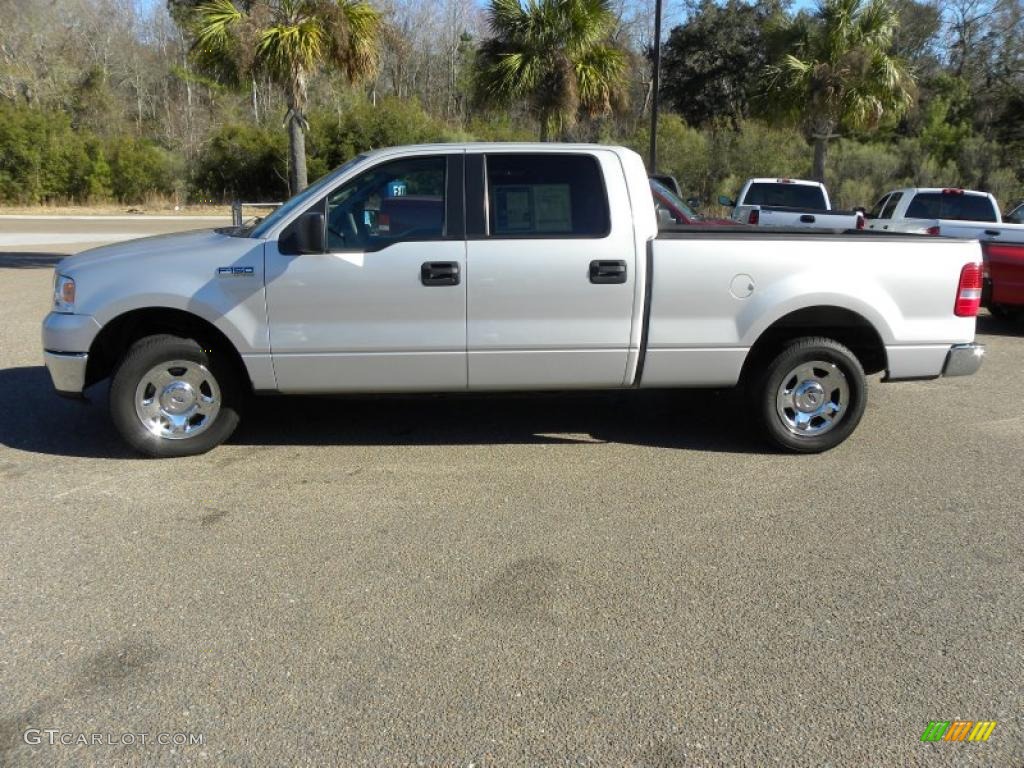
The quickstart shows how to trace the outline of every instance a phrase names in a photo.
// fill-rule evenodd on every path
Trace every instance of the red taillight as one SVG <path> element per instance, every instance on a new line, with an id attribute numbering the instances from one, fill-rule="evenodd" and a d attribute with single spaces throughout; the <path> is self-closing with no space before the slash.
<path id="1" fill-rule="evenodd" d="M 759 209 L 755 209 L 750 211 L 748 218 L 748 224 L 753 225 L 757 225 L 759 222 Z"/>
<path id="2" fill-rule="evenodd" d="M 959 317 L 973 317 L 977 316 L 981 301 L 982 289 L 982 269 L 979 263 L 969 263 L 962 267 L 957 293 L 954 310 L 955 315 Z"/>
<path id="3" fill-rule="evenodd" d="M 926 229 L 926 234 L 930 236 L 936 236 L 940 235 L 940 228 L 937 224 L 936 226 L 931 226 Z"/>
<path id="4" fill-rule="evenodd" d="M 942 190 L 942 195 L 964 195 L 965 193 L 964 189 L 960 188 L 946 188 Z"/>
<path id="5" fill-rule="evenodd" d="M 866 223 L 865 217 L 862 215 L 858 215 L 856 222 L 856 230 L 864 230 Z"/>

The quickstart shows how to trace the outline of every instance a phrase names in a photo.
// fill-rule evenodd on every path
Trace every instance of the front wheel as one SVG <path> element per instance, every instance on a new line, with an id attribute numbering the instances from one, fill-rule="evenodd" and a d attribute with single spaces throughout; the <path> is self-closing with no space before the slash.
<path id="1" fill-rule="evenodd" d="M 216 357 L 193 340 L 169 335 L 156 335 L 141 339 L 131 347 L 117 368 L 110 387 L 110 409 L 113 422 L 124 439 L 137 451 L 153 457 L 179 457 L 204 453 L 228 439 L 239 423 L 237 382 L 230 365 Z"/>
<path id="2" fill-rule="evenodd" d="M 857 427 L 866 406 L 867 382 L 862 366 L 854 354 L 842 344 L 828 338 L 808 337 L 795 340 L 774 357 L 756 380 L 753 394 L 760 422 L 767 437 L 777 445 L 790 451 L 802 453 L 816 453 L 828 450 L 843 442 Z"/>

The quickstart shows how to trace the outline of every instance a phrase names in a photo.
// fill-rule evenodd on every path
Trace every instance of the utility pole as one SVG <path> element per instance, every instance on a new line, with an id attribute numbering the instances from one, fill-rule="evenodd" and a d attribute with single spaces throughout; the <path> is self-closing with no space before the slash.
<path id="1" fill-rule="evenodd" d="M 657 128 L 659 109 L 660 70 L 661 60 L 661 37 L 662 15 L 662 0 L 655 0 L 655 20 L 653 66 L 651 112 L 650 142 L 649 153 L 649 173 L 657 174 Z"/>

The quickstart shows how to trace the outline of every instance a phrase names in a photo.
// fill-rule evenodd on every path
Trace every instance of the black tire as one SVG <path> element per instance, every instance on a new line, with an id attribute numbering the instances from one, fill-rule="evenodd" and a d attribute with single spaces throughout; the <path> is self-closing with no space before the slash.
<path id="1" fill-rule="evenodd" d="M 805 337 L 793 341 L 780 351 L 755 377 L 751 394 L 757 417 L 765 436 L 778 447 L 797 453 L 817 453 L 829 450 L 843 442 L 856 428 L 863 414 L 867 400 L 867 381 L 861 364 L 849 349 L 834 340 L 821 337 Z M 805 377 L 796 374 L 797 369 L 816 362 L 825 366 L 810 366 L 811 373 Z M 801 384 L 806 387 L 798 408 L 797 396 L 801 391 Z M 801 434 L 798 423 L 802 419 L 807 425 Z M 805 412 L 800 407 L 810 409 L 820 402 L 818 409 Z M 792 407 L 784 407 L 783 402 L 792 400 Z"/>
<path id="2" fill-rule="evenodd" d="M 238 377 L 229 361 L 221 355 L 211 354 L 194 340 L 163 334 L 146 337 L 133 344 L 120 362 L 112 378 L 109 396 L 110 413 L 115 427 L 130 446 L 139 452 L 152 457 L 162 458 L 187 456 L 205 453 L 229 438 L 239 424 L 240 398 Z M 207 424 L 194 434 L 178 437 L 166 437 L 149 430 L 136 409 L 136 395 L 144 377 L 156 367 L 174 361 L 193 362 L 205 368 L 219 392 L 218 409 Z"/>

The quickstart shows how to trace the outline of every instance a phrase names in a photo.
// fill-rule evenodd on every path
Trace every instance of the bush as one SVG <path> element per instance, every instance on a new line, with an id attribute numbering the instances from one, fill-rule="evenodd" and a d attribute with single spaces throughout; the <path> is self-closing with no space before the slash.
<path id="1" fill-rule="evenodd" d="M 63 113 L 45 111 L 26 106 L 0 102 L 0 201 L 29 204 L 57 200 L 81 200 L 88 197 L 94 164 L 86 149 L 86 144 L 92 137 L 88 134 L 78 134 L 72 130 L 69 118 Z"/>
<path id="2" fill-rule="evenodd" d="M 466 140 L 465 134 L 450 130 L 446 125 L 427 114 L 417 102 L 387 98 L 374 105 L 366 101 L 356 101 L 339 114 L 314 113 L 307 141 L 309 177 L 311 181 L 358 154 L 376 148 L 398 145 Z"/>
<path id="3" fill-rule="evenodd" d="M 288 196 L 287 171 L 287 136 L 284 130 L 272 130 L 247 124 L 233 123 L 222 126 L 209 138 L 193 165 L 191 175 L 192 196 L 223 201 L 237 199 L 265 202 L 285 200 Z"/>
<path id="4" fill-rule="evenodd" d="M 828 186 L 833 205 L 838 208 L 849 209 L 859 206 L 870 208 L 879 197 L 895 187 L 903 185 L 902 170 L 903 163 L 898 151 L 891 147 L 878 144 L 864 144 L 848 139 L 835 141 L 829 152 L 827 174 Z"/>
<path id="5" fill-rule="evenodd" d="M 117 199 L 125 203 L 141 203 L 150 195 L 171 195 L 175 190 L 175 169 L 174 158 L 162 148 L 151 142 L 128 137 L 122 137 L 111 141 L 108 152 L 110 160 L 110 188 Z"/>
<path id="6" fill-rule="evenodd" d="M 701 132 L 688 126 L 680 116 L 672 114 L 659 115 L 658 126 L 658 172 L 675 176 L 684 197 L 694 195 L 705 198 L 710 194 L 711 182 L 711 170 L 707 136 Z M 645 124 L 626 143 L 648 161 L 650 134 L 649 126 Z"/>

